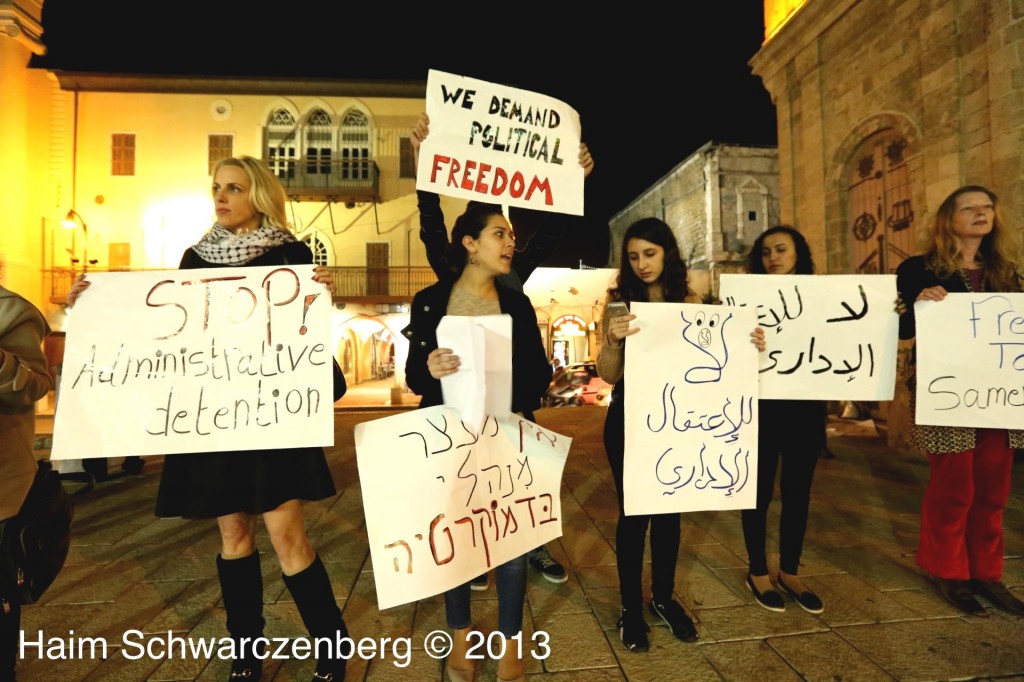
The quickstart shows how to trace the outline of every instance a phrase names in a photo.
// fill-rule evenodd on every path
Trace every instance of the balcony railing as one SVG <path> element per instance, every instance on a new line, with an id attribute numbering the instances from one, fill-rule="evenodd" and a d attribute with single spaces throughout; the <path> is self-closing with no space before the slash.
<path id="1" fill-rule="evenodd" d="M 320 200 L 327 199 L 344 202 L 379 202 L 379 169 L 373 160 L 336 161 L 302 157 L 293 159 L 278 157 L 264 160 L 284 186 L 289 197 L 301 200 L 306 199 Z"/>
<path id="2" fill-rule="evenodd" d="M 330 267 L 333 277 L 333 297 L 340 300 L 351 299 L 392 299 L 397 298 L 409 300 L 420 290 L 436 282 L 437 278 L 430 267 Z"/>

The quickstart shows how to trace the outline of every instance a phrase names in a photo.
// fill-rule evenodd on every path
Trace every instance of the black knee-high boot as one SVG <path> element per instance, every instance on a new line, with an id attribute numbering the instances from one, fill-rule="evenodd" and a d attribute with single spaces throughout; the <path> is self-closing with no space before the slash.
<path id="1" fill-rule="evenodd" d="M 312 678 L 312 682 L 341 682 L 344 678 L 347 660 L 353 654 L 347 640 L 339 647 L 337 643 L 348 636 L 348 631 L 334 597 L 329 577 L 319 555 L 315 555 L 312 565 L 292 576 L 282 575 L 285 584 L 292 596 L 305 626 L 313 639 L 323 638 L 329 640 L 330 644 L 326 649 L 321 643 L 321 651 L 330 651 L 332 656 L 318 659 L 316 669 Z"/>
<path id="2" fill-rule="evenodd" d="M 233 660 L 229 682 L 238 682 L 242 680 L 257 682 L 262 674 L 262 661 L 259 657 L 265 653 L 264 647 L 254 647 L 254 640 L 262 637 L 265 623 L 263 616 L 263 582 L 258 551 L 243 558 L 226 560 L 217 555 L 217 567 L 225 611 L 227 629 L 235 645 L 237 657 Z"/>
<path id="3" fill-rule="evenodd" d="M 15 671 L 19 655 L 19 638 L 21 606 L 13 595 L 13 589 L 8 593 L 12 595 L 8 598 L 0 585 L 0 680 L 16 680 Z"/>

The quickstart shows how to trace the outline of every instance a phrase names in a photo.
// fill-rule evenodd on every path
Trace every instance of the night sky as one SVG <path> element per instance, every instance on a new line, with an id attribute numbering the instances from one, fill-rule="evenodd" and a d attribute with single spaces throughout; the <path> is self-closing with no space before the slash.
<path id="1" fill-rule="evenodd" d="M 45 0 L 43 18 L 47 56 L 33 59 L 33 65 L 68 70 L 132 73 L 360 79 L 389 78 L 424 81 L 430 68 L 536 91 L 565 101 L 580 113 L 584 137 L 597 163 L 586 187 L 586 218 L 575 222 L 574 234 L 545 265 L 604 264 L 607 251 L 607 220 L 707 141 L 762 145 L 776 144 L 775 111 L 766 89 L 746 64 L 759 48 L 764 33 L 761 2 L 723 2 L 694 5 L 667 6 L 662 3 L 617 3 L 612 11 L 564 16 L 540 14 L 541 3 L 476 8 L 469 16 L 434 17 L 424 10 L 387 11 L 397 5 L 352 7 L 350 3 L 296 2 L 263 5 L 230 2 L 114 3 L 73 0 Z"/>

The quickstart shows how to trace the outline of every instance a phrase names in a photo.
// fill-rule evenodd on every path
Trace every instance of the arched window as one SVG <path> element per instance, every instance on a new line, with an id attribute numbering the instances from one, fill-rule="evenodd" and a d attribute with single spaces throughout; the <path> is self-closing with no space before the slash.
<path id="1" fill-rule="evenodd" d="M 911 174 L 907 161 L 908 141 L 903 135 L 891 129 L 878 132 L 865 140 L 851 159 L 848 174 L 848 229 L 851 259 L 850 264 L 856 273 L 892 274 L 900 263 L 915 251 L 914 212 L 912 202 Z"/>
<path id="2" fill-rule="evenodd" d="M 315 109 L 307 117 L 303 133 L 306 162 L 306 173 L 313 175 L 330 175 L 332 156 L 334 144 L 330 115 L 322 109 Z"/>
<path id="3" fill-rule="evenodd" d="M 339 152 L 342 164 L 340 171 L 342 180 L 371 180 L 370 161 L 370 127 L 369 120 L 365 113 L 357 109 L 350 109 L 343 117 L 340 128 L 339 145 Z"/>
<path id="4" fill-rule="evenodd" d="M 297 151 L 297 129 L 294 116 L 286 109 L 280 108 L 272 112 L 268 119 L 266 131 L 266 142 L 268 166 L 281 180 L 291 180 L 295 178 Z"/>
<path id="5" fill-rule="evenodd" d="M 305 242 L 309 247 L 312 252 L 314 264 L 324 266 L 329 265 L 329 244 L 320 238 L 320 235 L 314 231 L 300 237 L 301 241 Z"/>

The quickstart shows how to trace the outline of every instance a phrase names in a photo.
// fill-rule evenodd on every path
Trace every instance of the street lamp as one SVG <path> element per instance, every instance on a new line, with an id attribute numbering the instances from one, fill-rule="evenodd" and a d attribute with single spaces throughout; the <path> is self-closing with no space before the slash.
<path id="1" fill-rule="evenodd" d="M 68 212 L 64 220 L 61 221 L 62 226 L 73 231 L 76 227 L 81 226 L 83 233 L 84 240 L 83 253 L 83 273 L 86 272 L 90 264 L 94 265 L 99 261 L 95 259 L 90 261 L 87 254 L 88 242 L 88 234 L 87 225 L 81 215 L 72 208 Z M 72 262 L 77 261 L 74 257 L 74 234 L 72 234 Z"/>

